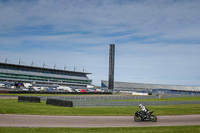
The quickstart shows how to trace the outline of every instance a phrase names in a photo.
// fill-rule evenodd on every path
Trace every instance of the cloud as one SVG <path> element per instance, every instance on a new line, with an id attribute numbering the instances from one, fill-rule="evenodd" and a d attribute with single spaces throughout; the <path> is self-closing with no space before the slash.
<path id="1" fill-rule="evenodd" d="M 90 31 L 98 33 L 102 33 L 106 34 L 115 32 L 117 27 L 119 31 L 124 31 L 124 32 L 129 30 L 133 32 L 136 31 L 140 33 L 138 35 L 167 34 L 168 32 L 173 33 L 173 31 L 183 31 L 183 29 L 187 29 L 192 27 L 194 30 L 199 24 L 200 19 L 198 12 L 200 5 L 198 1 L 186 2 L 172 2 L 163 1 L 165 2 L 151 1 L 132 2 L 128 1 L 119 4 L 118 2 L 106 1 L 101 2 L 95 1 L 87 1 L 89 2 L 81 1 L 70 2 L 68 1 L 49 1 L 41 0 L 43 1 L 21 2 L 14 2 L 11 4 L 3 4 L 1 10 L 3 18 L 1 22 L 1 28 L 6 25 L 11 28 L 20 27 L 31 27 L 36 28 L 42 25 L 47 25 L 52 26 L 52 29 L 58 32 L 63 31 Z M 188 34 L 193 32 L 187 33 Z"/>
<path id="2" fill-rule="evenodd" d="M 7 56 L 10 61 L 17 63 L 19 59 L 24 60 L 27 64 L 33 60 L 37 64 L 42 66 L 44 61 L 52 68 L 56 62 L 58 67 L 63 68 L 65 64 L 72 70 L 75 65 L 80 71 L 84 66 L 87 71 L 94 73 L 90 76 L 94 79 L 95 84 L 99 84 L 101 79 L 107 80 L 108 72 L 108 60 L 109 44 L 112 43 L 116 44 L 116 80 L 131 81 L 153 83 L 160 83 L 199 84 L 200 79 L 198 76 L 200 72 L 198 69 L 199 65 L 198 57 L 200 56 L 199 50 L 200 42 L 200 17 L 199 12 L 200 4 L 198 0 L 186 1 L 176 1 L 172 0 L 160 1 L 154 0 L 146 1 L 114 0 L 108 0 L 104 1 L 92 0 L 87 1 L 83 0 L 70 1 L 70 0 L 39 0 L 35 1 L 0 1 L 0 50 L 1 62 Z M 187 78 L 192 80 L 187 82 Z"/>

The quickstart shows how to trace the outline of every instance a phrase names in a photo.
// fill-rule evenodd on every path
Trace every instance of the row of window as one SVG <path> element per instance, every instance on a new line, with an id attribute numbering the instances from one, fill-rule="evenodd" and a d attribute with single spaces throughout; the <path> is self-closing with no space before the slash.
<path id="1" fill-rule="evenodd" d="M 85 80 L 71 79 L 55 78 L 47 77 L 31 76 L 15 74 L 5 74 L 1 73 L 0 76 L 0 77 L 5 78 L 11 78 L 23 80 L 37 80 L 49 82 L 56 82 L 69 83 L 84 84 L 91 84 L 91 80 Z"/>
<path id="2" fill-rule="evenodd" d="M 29 72 L 44 73 L 49 74 L 50 73 L 54 74 L 54 72 L 50 70 L 40 69 L 34 68 L 34 69 L 30 71 L 30 69 L 24 68 L 20 68 L 20 69 L 17 67 L 18 68 L 10 66 L 9 68 L 7 67 L 5 67 L 1 66 L 2 69 L 5 69 L 5 71 L 10 71 L 11 70 L 16 71 L 20 71 L 24 72 L 22 71 Z M 64 75 L 66 74 L 66 71 L 68 75 L 71 76 L 78 76 L 83 77 L 85 74 L 81 72 L 81 74 L 77 73 L 74 73 L 69 71 L 57 70 L 58 71 L 54 70 L 57 74 Z"/>

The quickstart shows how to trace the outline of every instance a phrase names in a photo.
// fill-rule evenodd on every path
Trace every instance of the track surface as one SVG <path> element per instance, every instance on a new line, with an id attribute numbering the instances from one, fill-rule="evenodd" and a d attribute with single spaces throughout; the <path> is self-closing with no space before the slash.
<path id="1" fill-rule="evenodd" d="M 184 115 L 164 116 L 157 116 L 159 121 L 155 122 L 134 122 L 133 120 L 133 116 L 59 116 L 39 115 L 16 115 L 4 114 L 0 114 L 0 127 L 136 127 L 157 126 L 170 126 L 191 125 L 200 125 L 200 115 Z"/>

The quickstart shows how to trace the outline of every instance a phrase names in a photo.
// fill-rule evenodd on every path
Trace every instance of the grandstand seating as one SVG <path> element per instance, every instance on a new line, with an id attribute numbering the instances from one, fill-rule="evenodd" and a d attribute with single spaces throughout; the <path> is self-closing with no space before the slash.
<path id="1" fill-rule="evenodd" d="M 91 83 L 91 81 L 87 76 L 88 73 L 71 71 L 58 70 L 41 68 L 38 71 L 38 67 L 37 69 L 34 69 L 34 67 L 25 67 L 24 65 L 22 69 L 19 64 L 19 66 L 14 65 L 14 67 L 9 67 L 12 66 L 10 63 L 8 68 L 5 63 L 0 63 L 0 78 L 1 80 L 6 79 L 4 80 L 23 81 L 31 82 L 29 81 L 39 82 L 43 83 L 46 82 L 54 84 L 58 84 L 81 85 L 90 85 Z"/>

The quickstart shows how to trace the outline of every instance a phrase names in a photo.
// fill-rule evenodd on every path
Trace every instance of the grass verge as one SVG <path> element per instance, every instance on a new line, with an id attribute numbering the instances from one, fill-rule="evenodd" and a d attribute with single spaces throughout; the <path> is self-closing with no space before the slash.
<path id="1" fill-rule="evenodd" d="M 1 133 L 14 133 L 18 132 L 33 133 L 38 133 L 36 132 L 44 133 L 48 132 L 49 133 L 156 133 L 154 132 L 159 133 L 199 133 L 200 131 L 200 126 L 164 126 L 160 127 L 126 127 L 108 128 L 25 128 L 7 127 L 0 127 L 0 129 Z"/>
<path id="2" fill-rule="evenodd" d="M 124 107 L 62 107 L 50 105 L 46 105 L 46 102 L 36 103 L 20 102 L 19 103 L 17 99 L 0 99 L 0 113 L 3 114 L 22 114 L 43 115 L 83 115 L 90 116 L 88 115 L 99 116 L 114 116 L 131 115 L 133 116 L 135 112 L 140 109 L 136 106 Z M 154 115 L 175 115 L 196 114 L 200 114 L 200 104 L 195 104 L 187 105 L 189 104 L 185 105 L 167 105 L 151 106 L 147 106 L 148 109 L 155 111 Z"/>

